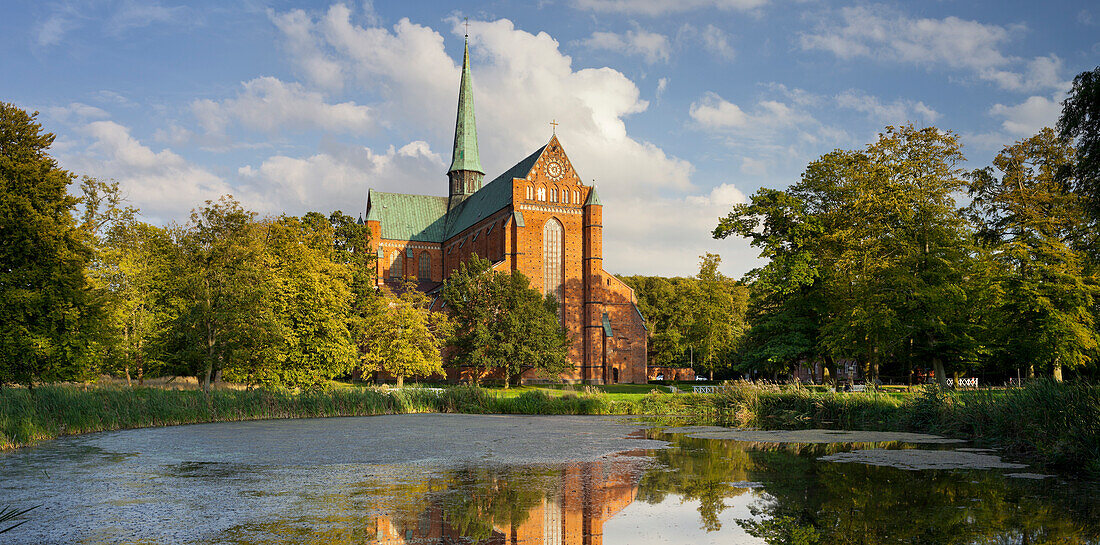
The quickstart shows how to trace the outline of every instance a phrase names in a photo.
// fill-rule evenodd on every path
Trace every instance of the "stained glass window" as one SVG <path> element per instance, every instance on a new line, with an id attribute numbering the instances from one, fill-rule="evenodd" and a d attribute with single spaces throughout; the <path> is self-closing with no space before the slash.
<path id="1" fill-rule="evenodd" d="M 560 303 L 562 301 L 563 255 L 563 226 L 557 219 L 553 218 L 544 225 L 544 292 L 553 293 Z"/>

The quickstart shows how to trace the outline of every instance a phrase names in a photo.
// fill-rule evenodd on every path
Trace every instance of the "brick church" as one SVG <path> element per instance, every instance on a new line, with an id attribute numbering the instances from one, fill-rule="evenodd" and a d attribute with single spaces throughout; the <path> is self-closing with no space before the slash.
<path id="1" fill-rule="evenodd" d="M 555 295 L 560 303 L 560 318 L 573 342 L 569 355 L 574 367 L 559 378 L 568 382 L 601 383 L 646 383 L 647 330 L 630 287 L 603 269 L 602 204 L 593 185 L 585 187 L 555 134 L 548 143 L 486 183 L 479 157 L 467 41 L 461 75 L 452 162 L 448 172 L 449 192 L 448 197 L 377 192 L 373 189 L 368 192 L 365 221 L 377 246 L 377 275 L 379 284 L 399 285 L 412 280 L 426 293 L 438 292 L 443 283 L 459 264 L 475 254 L 492 262 L 494 271 L 522 271 L 531 281 L 532 287 Z M 529 370 L 521 378 L 525 382 L 549 379 Z"/>

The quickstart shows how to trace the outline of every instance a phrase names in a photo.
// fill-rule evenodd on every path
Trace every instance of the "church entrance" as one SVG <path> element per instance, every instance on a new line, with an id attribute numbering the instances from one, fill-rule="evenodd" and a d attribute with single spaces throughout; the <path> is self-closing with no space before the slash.
<path id="1" fill-rule="evenodd" d="M 612 371 L 612 383 L 616 383 L 615 384 L 619 383 L 619 369 L 617 368 L 613 368 Z"/>

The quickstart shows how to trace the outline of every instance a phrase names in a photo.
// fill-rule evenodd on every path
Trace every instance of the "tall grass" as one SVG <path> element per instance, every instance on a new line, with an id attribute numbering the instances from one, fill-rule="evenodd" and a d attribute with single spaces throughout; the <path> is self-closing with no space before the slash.
<path id="1" fill-rule="evenodd" d="M 824 428 L 926 432 L 970 439 L 1001 447 L 1009 452 L 1051 466 L 1100 476 L 1100 386 L 1077 382 L 1036 381 L 1023 388 L 1004 391 L 946 392 L 932 387 L 905 397 L 872 392 L 860 393 L 815 392 L 796 386 L 762 386 L 736 382 L 717 394 L 667 394 L 657 390 L 625 400 L 591 387 L 554 396 L 542 390 L 528 390 L 514 397 L 474 386 L 458 386 L 439 391 L 426 389 L 347 388 L 305 392 L 217 390 L 208 394 L 197 390 L 52 385 L 29 390 L 18 388 L 0 389 L 0 451 L 64 435 L 119 429 L 194 423 L 304 417 L 357 416 L 427 412 L 503 414 L 571 414 L 677 415 L 740 427 L 775 429 Z"/>
<path id="2" fill-rule="evenodd" d="M 732 426 L 771 429 L 794 429 L 820 427 L 854 430 L 886 430 L 923 432 L 963 438 L 1002 448 L 1011 454 L 1034 460 L 1044 465 L 1100 477 L 1100 386 L 1081 382 L 1060 383 L 1050 380 L 1039 380 L 1017 389 L 951 392 L 929 387 L 905 398 L 879 393 L 814 393 L 799 387 L 763 387 L 737 382 L 713 397 L 719 422 Z"/>

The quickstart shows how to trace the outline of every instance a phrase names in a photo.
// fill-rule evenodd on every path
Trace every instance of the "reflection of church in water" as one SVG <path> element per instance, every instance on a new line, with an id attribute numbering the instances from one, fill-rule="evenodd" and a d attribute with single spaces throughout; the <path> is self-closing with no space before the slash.
<path id="1" fill-rule="evenodd" d="M 519 520 L 492 520 L 491 535 L 482 537 L 478 543 L 488 545 L 601 545 L 603 541 L 603 524 L 635 500 L 638 488 L 636 466 L 628 462 L 590 462 L 565 466 L 555 478 L 558 486 L 548 489 L 540 501 L 520 514 Z M 442 504 L 435 502 L 431 507 L 414 518 L 404 514 L 376 517 L 374 540 L 365 541 L 371 545 L 439 545 L 462 544 L 472 542 L 454 523 Z"/>
<path id="2" fill-rule="evenodd" d="M 601 383 L 646 383 L 647 334 L 644 320 L 636 306 L 633 290 L 603 268 L 603 206 L 593 186 L 585 186 L 555 134 L 548 143 L 485 184 L 479 156 L 468 45 L 463 60 L 452 163 L 448 171 L 449 193 L 448 197 L 368 191 L 365 222 L 377 247 L 377 276 L 380 284 L 400 285 L 414 280 L 422 291 L 432 293 L 461 265 L 475 254 L 492 262 L 494 271 L 521 271 L 537 290 L 555 294 L 560 304 L 560 318 L 573 341 L 569 356 L 575 367 L 559 378 L 572 382 Z M 540 378 L 529 372 L 520 377 L 524 380 Z"/>

